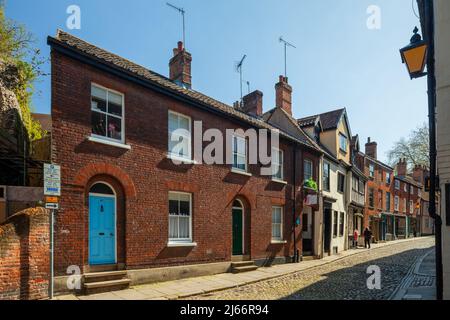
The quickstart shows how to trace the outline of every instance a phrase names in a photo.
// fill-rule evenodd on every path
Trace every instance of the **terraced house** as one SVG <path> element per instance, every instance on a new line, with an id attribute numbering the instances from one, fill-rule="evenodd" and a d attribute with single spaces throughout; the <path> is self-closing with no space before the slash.
<path id="1" fill-rule="evenodd" d="M 84 276 L 84 287 L 89 291 L 154 281 L 221 272 L 252 270 L 258 266 L 289 262 L 300 259 L 305 245 L 307 253 L 315 250 L 312 239 L 321 235 L 313 226 L 314 212 L 321 212 L 321 201 L 316 190 L 305 190 L 303 181 L 318 181 L 320 174 L 319 166 L 323 152 L 318 143 L 304 132 L 292 117 L 291 87 L 286 77 L 281 77 L 275 87 L 277 97 L 275 108 L 263 114 L 262 92 L 256 91 L 245 97 L 243 105 L 232 107 L 194 90 L 191 69 L 192 57 L 180 41 L 169 63 L 169 77 L 158 74 L 59 30 L 56 37 L 48 37 L 51 48 L 52 84 L 52 160 L 62 167 L 62 185 L 61 208 L 56 219 L 55 248 L 55 268 L 57 275 L 57 290 L 65 289 L 68 266 L 78 266 Z M 197 151 L 208 147 L 206 143 L 196 144 L 195 130 L 197 121 L 201 121 L 203 130 L 215 129 L 224 134 L 227 129 L 263 129 L 280 131 L 280 148 L 272 150 L 272 176 L 261 175 L 260 169 L 265 165 L 249 163 L 250 138 L 239 134 L 232 135 L 228 148 L 232 150 L 232 163 L 206 165 L 194 157 Z M 335 204 L 328 202 L 329 229 L 336 222 L 339 226 L 329 230 L 331 248 L 337 247 L 342 251 L 344 243 L 342 225 L 345 221 L 345 207 L 340 193 L 344 190 L 345 169 L 349 162 L 348 141 L 344 142 L 336 133 L 341 130 L 346 138 L 350 137 L 346 116 L 340 116 L 334 129 L 327 123 L 323 134 L 333 131 L 333 164 L 344 178 L 333 177 L 330 186 L 339 196 Z M 173 142 L 174 137 L 186 143 L 180 151 Z M 339 149 L 335 145 L 336 141 L 341 141 Z"/>
<path id="2" fill-rule="evenodd" d="M 297 120 L 299 126 L 305 130 L 311 138 L 315 140 L 320 146 L 324 152 L 321 165 L 321 177 L 322 183 L 321 190 L 323 197 L 323 210 L 321 236 L 322 234 L 321 244 L 322 255 L 327 255 L 336 254 L 347 249 L 348 245 L 348 217 L 347 213 L 348 207 L 348 190 L 347 186 L 352 178 L 350 171 L 352 166 L 351 157 L 351 132 L 346 109 L 339 109 L 333 111 Z"/>

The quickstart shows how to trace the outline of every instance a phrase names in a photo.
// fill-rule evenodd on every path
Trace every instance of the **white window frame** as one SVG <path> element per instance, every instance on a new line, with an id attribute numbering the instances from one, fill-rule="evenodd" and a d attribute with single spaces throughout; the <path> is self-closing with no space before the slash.
<path id="1" fill-rule="evenodd" d="M 414 212 L 414 204 L 413 200 L 410 200 L 410 214 L 413 214 Z"/>
<path id="2" fill-rule="evenodd" d="M 390 184 L 391 182 L 391 173 L 390 172 L 386 172 L 386 184 Z"/>
<path id="3" fill-rule="evenodd" d="M 90 136 L 94 138 L 94 142 L 96 138 L 101 141 L 103 140 L 109 142 L 116 143 L 125 144 L 125 95 L 120 92 L 103 86 L 93 82 L 91 82 L 91 94 L 90 92 L 91 102 L 90 100 L 91 108 L 90 106 L 91 116 L 93 112 L 101 113 L 106 115 L 106 122 L 108 116 L 121 119 L 121 140 L 107 137 L 107 131 L 106 132 L 106 136 L 99 135 L 92 133 L 92 118 L 90 121 L 91 132 Z M 108 98 L 109 92 L 122 96 L 122 116 L 120 117 L 116 115 L 110 114 L 110 113 L 95 109 L 92 108 L 92 87 L 96 87 L 106 91 L 106 103 L 108 107 Z M 107 125 L 105 129 L 107 130 Z"/>
<path id="4" fill-rule="evenodd" d="M 272 206 L 272 213 L 271 217 L 272 221 L 271 220 L 272 232 L 271 230 L 272 236 L 271 235 L 272 242 L 282 242 L 284 239 L 284 231 L 283 233 L 284 228 L 283 226 L 284 222 L 283 215 L 284 215 L 284 211 L 283 206 Z M 276 223 L 274 223 L 273 214 L 274 216 L 274 209 L 280 209 L 280 216 L 281 214 L 279 226 L 280 236 L 279 238 L 274 237 L 273 232 L 273 228 Z"/>
<path id="5" fill-rule="evenodd" d="M 404 205 L 403 212 L 406 213 L 407 213 L 407 201 L 405 197 L 403 200 L 403 207 Z"/>
<path id="6" fill-rule="evenodd" d="M 192 121 L 191 117 L 175 111 L 169 110 L 168 113 L 168 157 L 174 159 L 183 161 L 185 160 L 192 161 Z M 176 116 L 177 118 L 178 116 L 178 124 L 179 122 L 179 118 L 183 118 L 188 120 L 189 124 L 189 134 L 187 137 L 186 135 L 182 136 L 185 139 L 189 139 L 188 150 L 188 155 L 185 155 L 181 156 L 178 154 L 172 153 L 172 151 L 170 148 L 171 137 L 170 124 L 170 116 L 171 114 Z M 177 129 L 180 129 L 179 124 L 178 125 Z"/>
<path id="7" fill-rule="evenodd" d="M 231 148 L 232 152 L 232 163 L 231 168 L 232 166 L 232 171 L 240 172 L 244 173 L 248 173 L 248 145 L 246 137 L 241 136 L 236 134 L 235 133 L 232 137 L 232 144 Z M 244 170 L 234 166 L 238 164 L 234 162 L 234 158 L 236 154 L 238 157 L 242 157 L 243 155 L 238 153 L 235 149 L 235 140 L 243 140 L 245 143 L 245 163 L 244 161 L 245 168 Z"/>
<path id="8" fill-rule="evenodd" d="M 330 178 L 331 172 L 331 165 L 329 162 L 325 161 L 323 163 L 323 180 L 322 182 L 323 186 L 323 190 L 329 192 L 331 191 L 331 176 Z M 326 179 L 327 178 L 327 184 L 329 185 L 325 186 L 325 183 Z M 325 170 L 325 166 L 329 167 L 328 168 L 328 170 Z M 327 176 L 325 174 L 326 171 L 327 175 Z"/>
<path id="9" fill-rule="evenodd" d="M 170 216 L 171 216 L 170 212 L 168 212 L 168 234 L 169 244 L 178 244 L 189 243 L 193 243 L 192 226 L 192 214 L 193 216 L 192 207 L 192 194 L 190 193 L 174 191 L 169 191 L 168 196 L 168 206 L 170 201 L 170 194 L 179 195 L 189 195 L 189 212 L 190 210 L 189 219 L 189 238 L 170 238 Z M 179 217 L 179 215 L 171 215 L 173 216 Z M 168 211 L 170 211 L 170 206 L 169 206 L 169 210 Z"/>
<path id="10" fill-rule="evenodd" d="M 314 177 L 314 166 L 313 161 L 312 161 L 308 159 L 304 159 L 303 165 L 303 169 L 304 181 L 308 180 L 305 175 L 306 169 L 305 171 L 306 165 L 306 163 L 310 164 L 311 170 L 311 176 L 310 178 L 313 179 Z"/>
<path id="11" fill-rule="evenodd" d="M 399 180 L 395 180 L 395 188 L 396 190 L 400 190 L 401 184 Z"/>
<path id="12" fill-rule="evenodd" d="M 345 174 L 341 173 L 343 172 L 337 171 L 337 192 L 341 193 L 341 194 L 345 193 L 346 187 L 346 178 Z M 339 177 L 343 177 L 343 188 L 342 192 L 339 188 L 340 187 L 339 184 L 340 180 L 339 182 Z"/>
<path id="13" fill-rule="evenodd" d="M 348 149 L 348 138 L 345 134 L 341 133 L 339 133 L 339 149 L 344 152 L 347 153 Z M 345 149 L 342 148 L 342 141 L 344 141 L 344 145 L 345 145 L 344 147 Z"/>
<path id="14" fill-rule="evenodd" d="M 410 194 L 413 195 L 414 195 L 414 186 L 411 185 L 410 188 Z"/>
<path id="15" fill-rule="evenodd" d="M 400 202 L 399 196 L 395 196 L 394 199 L 394 211 L 400 212 L 399 211 L 399 200 Z"/>
<path id="16" fill-rule="evenodd" d="M 280 161 L 281 162 L 277 163 L 275 162 L 273 156 L 272 157 L 272 180 L 283 181 L 284 181 L 284 151 L 278 148 L 274 148 L 276 147 L 272 148 L 272 154 L 273 155 L 278 152 Z M 281 171 L 281 177 L 277 177 L 275 173 L 277 172 L 277 170 L 278 168 L 280 173 Z"/>

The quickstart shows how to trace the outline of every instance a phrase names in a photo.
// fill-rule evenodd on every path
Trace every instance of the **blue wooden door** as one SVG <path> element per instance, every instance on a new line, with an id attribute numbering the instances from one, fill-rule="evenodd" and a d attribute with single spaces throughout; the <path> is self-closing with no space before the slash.
<path id="1" fill-rule="evenodd" d="M 115 239 L 116 235 L 115 228 L 115 199 L 111 197 L 93 196 L 89 196 L 89 265 L 113 264 L 116 263 L 115 246 L 116 241 Z"/>

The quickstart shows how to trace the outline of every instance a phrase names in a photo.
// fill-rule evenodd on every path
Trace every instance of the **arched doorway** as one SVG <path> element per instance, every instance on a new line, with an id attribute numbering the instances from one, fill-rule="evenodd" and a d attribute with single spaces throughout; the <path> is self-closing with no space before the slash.
<path id="1" fill-rule="evenodd" d="M 117 262 L 116 249 L 117 245 L 116 240 L 116 214 L 117 196 L 112 186 L 104 182 L 97 182 L 89 189 L 89 265 L 103 265 L 114 264 Z"/>
<path id="2" fill-rule="evenodd" d="M 242 256 L 244 253 L 244 208 L 243 204 L 240 200 L 236 200 L 233 202 L 232 213 L 232 256 Z"/>

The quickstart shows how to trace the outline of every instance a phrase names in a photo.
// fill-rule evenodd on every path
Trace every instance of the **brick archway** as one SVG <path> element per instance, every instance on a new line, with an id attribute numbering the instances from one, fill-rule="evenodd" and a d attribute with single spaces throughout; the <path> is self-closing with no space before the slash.
<path id="1" fill-rule="evenodd" d="M 129 175 L 120 168 L 114 165 L 107 163 L 94 163 L 86 166 L 79 170 L 74 179 L 74 184 L 84 188 L 89 182 L 92 177 L 99 175 L 108 175 L 113 177 L 119 181 L 122 185 L 126 196 L 128 199 L 132 199 L 136 197 L 136 189 L 132 180 Z"/>

